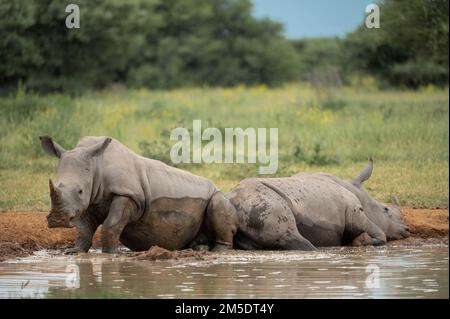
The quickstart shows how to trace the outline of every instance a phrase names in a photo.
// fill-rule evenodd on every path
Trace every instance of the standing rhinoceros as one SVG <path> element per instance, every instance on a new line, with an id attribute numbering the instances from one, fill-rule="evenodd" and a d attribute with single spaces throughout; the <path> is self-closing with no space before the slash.
<path id="1" fill-rule="evenodd" d="M 93 235 L 98 227 L 102 224 L 102 252 L 116 252 L 119 241 L 132 250 L 148 250 L 153 244 L 169 249 L 180 249 L 187 246 L 197 237 L 208 236 L 215 244 L 215 251 L 231 247 L 237 221 L 234 209 L 221 192 L 207 179 L 167 165 L 159 161 L 145 158 L 136 154 L 119 142 L 109 137 L 83 137 L 74 149 L 66 151 L 49 137 L 40 137 L 43 149 L 49 154 L 59 158 L 58 174 L 55 183 L 50 180 L 51 211 L 47 218 L 49 227 L 76 227 L 77 233 L 75 247 L 67 251 L 68 253 L 87 252 L 91 247 Z"/>
<path id="2" fill-rule="evenodd" d="M 361 184 L 371 176 L 373 165 L 371 160 L 356 178 L 350 181 L 345 181 L 329 174 L 319 173 L 314 174 L 302 173 L 286 178 L 263 178 L 247 179 L 238 184 L 227 196 L 236 209 L 239 221 L 238 230 L 235 237 L 235 246 L 245 249 L 289 249 L 312 250 L 320 246 L 338 246 L 349 243 L 356 245 L 383 245 L 388 240 L 398 239 L 409 236 L 408 228 L 404 223 L 397 199 L 391 207 L 371 198 Z"/>

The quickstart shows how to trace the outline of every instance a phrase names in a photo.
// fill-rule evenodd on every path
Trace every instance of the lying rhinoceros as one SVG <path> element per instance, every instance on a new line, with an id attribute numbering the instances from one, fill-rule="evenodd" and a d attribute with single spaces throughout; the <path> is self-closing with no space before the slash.
<path id="1" fill-rule="evenodd" d="M 235 246 L 245 249 L 284 249 L 313 250 L 317 247 L 324 246 L 338 246 L 350 243 L 357 245 L 383 245 L 388 240 L 398 239 L 409 236 L 408 228 L 404 223 L 397 199 L 391 207 L 371 198 L 361 184 L 371 176 L 373 165 L 371 160 L 356 178 L 350 181 L 345 181 L 331 175 L 323 173 L 310 174 L 302 173 L 286 178 L 263 178 L 247 179 L 238 184 L 227 196 L 236 209 L 239 221 L 238 231 L 235 237 Z"/>
<path id="2" fill-rule="evenodd" d="M 66 151 L 49 137 L 40 137 L 43 149 L 49 154 L 59 157 L 58 175 L 54 184 L 50 179 L 51 211 L 47 218 L 49 227 L 76 227 L 77 233 L 75 247 L 66 252 L 71 253 L 86 252 L 90 249 L 93 236 L 98 226 L 102 224 L 102 252 L 116 252 L 119 241 L 132 250 L 148 250 L 153 244 L 169 249 L 180 249 L 189 245 L 197 237 L 206 237 L 215 243 L 215 251 L 232 247 L 233 236 L 236 230 L 237 220 L 234 209 L 229 202 L 211 181 L 176 168 L 171 167 L 159 161 L 145 158 L 136 154 L 119 142 L 108 137 L 83 137 L 74 149 Z"/>

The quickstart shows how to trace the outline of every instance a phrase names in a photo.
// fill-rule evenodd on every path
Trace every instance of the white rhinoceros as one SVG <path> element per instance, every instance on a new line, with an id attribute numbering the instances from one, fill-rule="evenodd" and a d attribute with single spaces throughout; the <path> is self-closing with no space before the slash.
<path id="1" fill-rule="evenodd" d="M 92 244 L 92 238 L 97 228 L 102 224 L 102 243 L 104 252 L 116 252 L 119 241 L 132 250 L 148 250 L 153 244 L 169 249 L 180 249 L 188 246 L 197 238 L 207 238 L 209 242 L 215 243 L 215 250 L 231 248 L 237 222 L 234 208 L 212 182 L 207 179 L 167 165 L 159 161 L 145 158 L 136 154 L 118 141 L 108 137 L 83 137 L 74 149 L 66 151 L 49 137 L 40 137 L 43 149 L 49 154 L 59 158 L 58 174 L 55 183 L 50 180 L 51 211 L 47 218 L 49 227 L 76 227 L 77 233 L 75 247 L 67 251 L 68 253 L 87 252 Z"/>
<path id="2" fill-rule="evenodd" d="M 362 183 L 371 176 L 373 167 L 371 160 L 356 178 L 346 181 L 325 173 L 302 173 L 286 178 L 254 178 L 243 180 L 226 196 L 236 208 L 239 221 L 238 229 L 234 241 L 236 247 L 247 249 L 286 249 L 313 250 L 317 247 L 324 246 L 337 246 L 348 244 L 383 245 L 388 240 L 398 239 L 409 236 L 408 228 L 404 223 L 397 199 L 391 206 L 381 203 L 369 196 Z"/>

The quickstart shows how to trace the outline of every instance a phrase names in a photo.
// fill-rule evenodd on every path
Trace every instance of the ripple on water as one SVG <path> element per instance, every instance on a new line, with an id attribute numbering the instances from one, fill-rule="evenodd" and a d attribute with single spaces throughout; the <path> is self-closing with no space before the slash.
<path id="1" fill-rule="evenodd" d="M 372 248 L 363 249 L 341 248 L 321 250 L 317 252 L 233 252 L 198 261 L 187 260 L 149 262 L 133 261 L 121 256 L 112 257 L 98 252 L 76 256 L 63 256 L 54 251 L 41 251 L 32 256 L 0 264 L 0 298 L 21 297 L 31 297 L 42 298 L 49 296 L 62 297 L 93 295 L 97 294 L 101 297 L 105 289 L 114 290 L 114 296 L 122 294 L 127 297 L 148 298 L 170 298 L 198 296 L 204 298 L 236 298 L 288 297 L 299 298 L 377 297 L 390 298 L 448 298 L 448 249 L 428 247 L 419 249 L 386 247 L 382 249 Z M 378 267 L 379 288 L 366 288 L 367 265 Z M 78 289 L 67 287 L 67 279 L 74 266 L 78 267 L 79 275 Z"/>

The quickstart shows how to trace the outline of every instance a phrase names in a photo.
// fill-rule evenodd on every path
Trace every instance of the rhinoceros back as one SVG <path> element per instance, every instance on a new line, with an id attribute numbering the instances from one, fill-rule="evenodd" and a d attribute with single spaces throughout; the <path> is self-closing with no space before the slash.
<path id="1" fill-rule="evenodd" d="M 150 183 L 152 202 L 158 199 L 163 198 L 181 199 L 186 198 L 209 200 L 210 198 L 217 190 L 213 183 L 207 179 L 167 165 L 159 161 L 144 158 L 148 166 L 149 172 Z"/>

